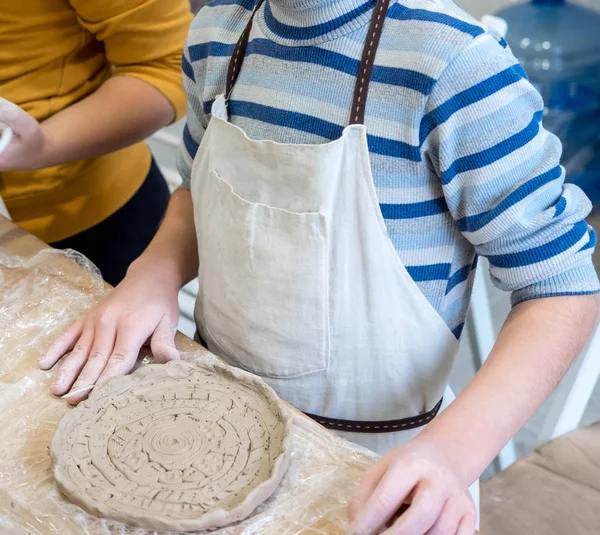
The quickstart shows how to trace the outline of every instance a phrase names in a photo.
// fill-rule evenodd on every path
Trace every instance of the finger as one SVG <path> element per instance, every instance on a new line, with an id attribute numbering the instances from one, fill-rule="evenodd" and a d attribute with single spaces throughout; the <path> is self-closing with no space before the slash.
<path id="1" fill-rule="evenodd" d="M 459 524 L 464 513 L 464 509 L 460 501 L 456 499 L 450 498 L 445 504 L 437 520 L 430 530 L 427 533 L 427 535 L 455 535 L 457 532 Z"/>
<path id="2" fill-rule="evenodd" d="M 65 360 L 59 367 L 53 378 L 50 388 L 51 392 L 55 395 L 63 395 L 71 388 L 74 382 L 87 360 L 88 355 L 93 342 L 93 337 L 94 333 L 93 328 L 85 328 L 82 333 L 71 352 Z"/>
<path id="3" fill-rule="evenodd" d="M 352 535 L 370 535 L 377 532 L 380 527 L 384 526 L 387 522 L 402 505 L 418 482 L 417 476 L 407 463 L 400 461 L 397 457 L 385 473 L 369 498 L 353 528 Z"/>
<path id="4" fill-rule="evenodd" d="M 460 523 L 457 532 L 456 530 L 456 535 L 475 535 L 476 531 L 475 532 L 476 522 L 476 515 L 472 513 L 468 513 L 470 514 L 465 515 Z"/>
<path id="5" fill-rule="evenodd" d="M 76 343 L 82 334 L 84 325 L 82 321 L 78 321 L 73 324 L 56 339 L 40 357 L 39 365 L 42 370 L 47 370 L 53 367 L 59 359 L 75 346 Z"/>
<path id="6" fill-rule="evenodd" d="M 88 352 L 80 350 L 81 351 L 74 351 L 61 362 L 59 369 L 54 379 L 50 390 L 57 395 L 61 395 L 70 390 L 73 384 L 83 368 L 87 360 Z"/>
<path id="7" fill-rule="evenodd" d="M 111 324 L 100 326 L 100 323 L 96 329 L 94 337 L 93 345 L 90 351 L 86 362 L 78 378 L 72 387 L 67 401 L 72 404 L 77 404 L 88 396 L 91 391 L 88 387 L 95 385 L 97 380 L 103 372 L 115 345 L 116 329 L 116 324 Z"/>
<path id="8" fill-rule="evenodd" d="M 167 316 L 163 316 L 151 338 L 151 342 L 150 345 L 152 353 L 157 362 L 161 363 L 165 363 L 172 360 L 178 360 L 180 357 L 179 353 L 175 347 L 174 339 L 176 330 L 176 326 L 172 325 Z"/>
<path id="9" fill-rule="evenodd" d="M 348 519 L 351 524 L 356 521 L 388 468 L 390 463 L 389 458 L 383 457 L 369 468 L 362 477 L 357 488 L 349 502 L 348 507 Z"/>
<path id="10" fill-rule="evenodd" d="M 389 534 L 400 535 L 424 535 L 435 523 L 439 517 L 445 504 L 448 495 L 440 487 L 428 482 L 421 482 L 416 489 L 414 497 L 408 510 L 403 514 L 389 531 Z"/>
<path id="11" fill-rule="evenodd" d="M 102 373 L 97 382 L 97 386 L 102 386 L 108 382 L 111 378 L 129 373 L 133 368 L 135 364 L 142 346 L 147 337 L 147 331 L 135 331 L 137 330 L 124 325 L 118 328 L 117 337 L 114 348 Z"/>

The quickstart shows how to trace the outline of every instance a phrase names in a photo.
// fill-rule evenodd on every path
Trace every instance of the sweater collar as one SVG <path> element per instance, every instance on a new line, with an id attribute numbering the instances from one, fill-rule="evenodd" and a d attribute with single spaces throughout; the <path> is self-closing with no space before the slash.
<path id="1" fill-rule="evenodd" d="M 281 44 L 289 46 L 308 46 L 331 40 L 361 28 L 369 23 L 376 0 L 265 0 L 263 7 L 258 15 L 262 31 L 270 39 Z"/>

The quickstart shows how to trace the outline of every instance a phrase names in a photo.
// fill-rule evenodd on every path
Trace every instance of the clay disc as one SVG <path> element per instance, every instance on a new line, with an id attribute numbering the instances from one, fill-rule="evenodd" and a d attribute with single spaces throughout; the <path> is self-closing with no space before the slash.
<path id="1" fill-rule="evenodd" d="M 260 379 L 245 372 L 213 363 L 201 364 L 178 361 L 144 366 L 131 375 L 114 379 L 105 386 L 93 392 L 89 399 L 65 415 L 58 425 L 51 447 L 55 478 L 60 489 L 66 497 L 92 514 L 149 529 L 187 531 L 217 528 L 243 519 L 272 494 L 287 469 L 290 454 L 291 420 L 274 392 Z"/>

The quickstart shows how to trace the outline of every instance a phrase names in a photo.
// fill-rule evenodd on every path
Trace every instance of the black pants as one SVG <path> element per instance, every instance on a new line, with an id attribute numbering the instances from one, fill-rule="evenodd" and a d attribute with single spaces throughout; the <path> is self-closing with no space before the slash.
<path id="1" fill-rule="evenodd" d="M 71 237 L 51 244 L 54 248 L 65 249 L 74 249 L 89 258 L 100 270 L 104 279 L 115 287 L 125 276 L 128 267 L 146 248 L 156 233 L 167 207 L 170 195 L 167 183 L 157 165 L 152 161 L 151 167 L 143 184 L 131 199 L 119 210 L 97 225 Z"/>

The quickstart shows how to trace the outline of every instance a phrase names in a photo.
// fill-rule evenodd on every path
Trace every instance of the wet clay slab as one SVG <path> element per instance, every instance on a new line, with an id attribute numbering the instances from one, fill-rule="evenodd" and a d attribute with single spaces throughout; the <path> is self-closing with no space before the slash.
<path id="1" fill-rule="evenodd" d="M 55 478 L 60 489 L 66 497 L 94 515 L 117 520 L 148 529 L 191 531 L 221 527 L 244 518 L 273 493 L 287 469 L 290 451 L 291 421 L 274 392 L 256 376 L 215 363 L 174 361 L 167 364 L 153 364 L 142 367 L 131 375 L 114 379 L 105 386 L 93 392 L 90 398 L 65 415 L 58 425 L 51 447 Z"/>

